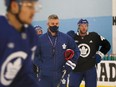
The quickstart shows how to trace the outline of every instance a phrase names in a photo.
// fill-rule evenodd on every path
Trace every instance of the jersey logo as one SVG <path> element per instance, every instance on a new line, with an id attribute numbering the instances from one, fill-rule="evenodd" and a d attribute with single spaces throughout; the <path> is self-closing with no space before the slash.
<path id="1" fill-rule="evenodd" d="M 63 49 L 66 49 L 67 44 L 66 46 L 65 42 L 62 46 Z"/>
<path id="2" fill-rule="evenodd" d="M 61 84 L 66 84 L 66 80 L 64 79 L 63 78 L 61 82 L 63 83 Z"/>
<path id="3" fill-rule="evenodd" d="M 78 43 L 80 41 L 76 40 L 75 39 L 75 43 Z"/>
<path id="4" fill-rule="evenodd" d="M 15 52 L 8 56 L 3 64 L 2 63 L 1 71 L 0 76 L 1 74 L 0 80 L 1 78 L 1 83 L 6 86 L 10 85 L 15 77 L 16 77 L 17 73 L 18 73 L 22 66 L 22 62 L 27 58 L 27 53 L 26 53 L 22 51 L 17 51 L 19 52 Z"/>
<path id="5" fill-rule="evenodd" d="M 79 47 L 81 53 L 80 56 L 84 58 L 88 56 L 90 53 L 90 47 L 86 44 L 81 44 L 77 47 Z"/>
<path id="6" fill-rule="evenodd" d="M 91 39 L 89 43 L 93 43 L 93 41 Z"/>
<path id="7" fill-rule="evenodd" d="M 12 42 L 10 42 L 7 44 L 8 48 L 13 49 L 15 46 L 16 45 Z"/>
<path id="8" fill-rule="evenodd" d="M 27 37 L 26 33 L 22 33 L 21 35 L 22 39 L 27 39 Z"/>
<path id="9" fill-rule="evenodd" d="M 15 74 L 16 76 L 17 71 L 19 71 L 19 69 L 20 69 L 22 64 L 21 63 L 21 59 L 19 58 L 17 59 L 12 63 L 10 61 L 7 65 L 6 70 L 5 78 L 11 79 L 14 78 Z"/>

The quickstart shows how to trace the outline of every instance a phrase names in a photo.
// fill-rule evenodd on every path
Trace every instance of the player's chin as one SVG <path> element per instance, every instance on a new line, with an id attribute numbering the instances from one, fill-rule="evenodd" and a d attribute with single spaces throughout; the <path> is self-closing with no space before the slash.
<path id="1" fill-rule="evenodd" d="M 87 33 L 87 31 L 83 31 L 80 33 L 85 34 Z"/>
<path id="2" fill-rule="evenodd" d="M 33 20 L 33 16 L 31 16 L 28 21 L 29 24 L 31 24 Z"/>
<path id="3" fill-rule="evenodd" d="M 27 19 L 29 20 L 25 21 L 25 24 L 32 24 L 32 19 Z"/>
<path id="4" fill-rule="evenodd" d="M 32 21 L 29 21 L 25 24 L 32 24 Z"/>

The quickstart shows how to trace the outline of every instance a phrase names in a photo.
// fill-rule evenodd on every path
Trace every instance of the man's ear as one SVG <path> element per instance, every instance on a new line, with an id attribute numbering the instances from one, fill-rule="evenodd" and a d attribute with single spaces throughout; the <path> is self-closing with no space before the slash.
<path id="1" fill-rule="evenodd" d="M 17 14 L 19 11 L 19 6 L 17 2 L 16 1 L 12 1 L 11 4 L 11 11 L 13 14 Z"/>

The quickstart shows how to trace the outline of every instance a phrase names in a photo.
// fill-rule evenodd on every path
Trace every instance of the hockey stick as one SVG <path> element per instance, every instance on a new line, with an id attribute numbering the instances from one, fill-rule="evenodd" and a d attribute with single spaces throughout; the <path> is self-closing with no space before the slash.
<path id="1" fill-rule="evenodd" d="M 70 74 L 68 74 L 67 81 L 66 87 L 69 87 L 69 82 Z"/>
<path id="2" fill-rule="evenodd" d="M 35 77 L 38 78 L 39 76 L 39 67 L 33 63 L 33 69 Z"/>
<path id="3" fill-rule="evenodd" d="M 74 51 L 70 49 L 67 49 L 64 54 L 65 56 L 65 60 L 67 61 L 73 58 L 74 54 Z M 60 86 L 63 80 L 65 75 L 66 75 L 66 70 L 64 70 L 64 71 L 59 83 L 58 83 L 57 87 L 61 87 Z"/>
<path id="4" fill-rule="evenodd" d="M 59 83 L 58 83 L 57 87 L 60 87 L 61 84 L 63 79 L 64 79 L 65 73 L 66 75 L 66 70 L 64 70 L 64 71 Z"/>

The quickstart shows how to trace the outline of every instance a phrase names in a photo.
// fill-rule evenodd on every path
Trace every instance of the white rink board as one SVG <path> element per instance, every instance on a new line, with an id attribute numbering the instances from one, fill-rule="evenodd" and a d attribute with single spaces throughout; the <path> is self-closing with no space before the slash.
<path id="1" fill-rule="evenodd" d="M 98 64 L 97 69 L 97 75 L 98 79 L 97 83 L 98 87 L 116 87 L 116 61 L 102 61 L 102 62 Z M 81 84 L 81 87 L 84 87 L 84 80 Z M 101 80 L 100 81 L 100 79 L 101 79 Z"/>

